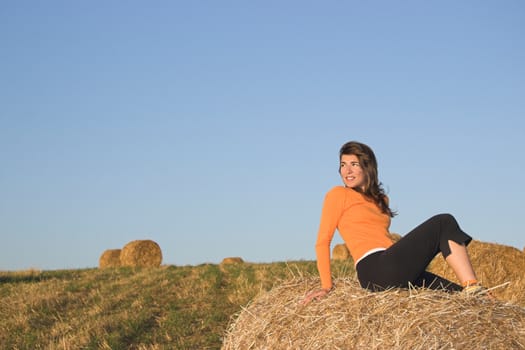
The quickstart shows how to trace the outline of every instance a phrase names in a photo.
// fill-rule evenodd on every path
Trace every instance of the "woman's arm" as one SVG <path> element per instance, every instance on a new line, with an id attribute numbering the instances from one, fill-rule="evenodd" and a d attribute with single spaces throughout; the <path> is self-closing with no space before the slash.
<path id="1" fill-rule="evenodd" d="M 321 281 L 321 289 L 308 293 L 302 303 L 307 305 L 311 300 L 321 298 L 328 294 L 333 287 L 331 275 L 330 258 L 330 245 L 343 209 L 344 199 L 344 193 L 345 189 L 341 187 L 336 187 L 327 193 L 324 201 L 315 249 L 316 249 L 317 265 Z"/>
<path id="2" fill-rule="evenodd" d="M 328 290 L 332 288 L 331 270 L 330 263 L 330 246 L 336 229 L 343 210 L 345 189 L 341 187 L 336 187 L 327 193 L 324 201 L 315 249 L 316 248 L 317 266 L 320 276 L 322 288 Z"/>

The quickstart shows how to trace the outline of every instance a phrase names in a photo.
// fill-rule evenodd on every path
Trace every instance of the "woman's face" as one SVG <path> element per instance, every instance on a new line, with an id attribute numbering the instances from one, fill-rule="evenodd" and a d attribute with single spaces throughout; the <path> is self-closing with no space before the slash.
<path id="1" fill-rule="evenodd" d="M 364 191 L 365 179 L 365 174 L 360 164 L 357 156 L 353 155 L 342 155 L 341 158 L 340 168 L 339 170 L 342 180 L 346 187 L 355 188 L 360 188 Z"/>

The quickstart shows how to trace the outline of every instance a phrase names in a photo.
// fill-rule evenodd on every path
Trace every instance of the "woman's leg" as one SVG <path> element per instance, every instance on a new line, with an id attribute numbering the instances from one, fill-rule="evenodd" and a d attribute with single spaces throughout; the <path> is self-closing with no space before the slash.
<path id="1" fill-rule="evenodd" d="M 428 285 L 433 281 L 425 281 L 422 277 L 429 276 L 424 274 L 428 265 L 440 251 L 448 262 L 453 265 L 454 271 L 458 273 L 458 277 L 462 283 L 466 281 L 462 278 L 468 277 L 472 268 L 469 259 L 465 259 L 466 250 L 465 245 L 471 241 L 471 237 L 462 231 L 453 216 L 446 214 L 441 214 L 433 217 L 421 224 L 384 252 L 374 254 L 362 260 L 357 266 L 358 276 L 362 285 L 378 286 L 385 288 L 406 286 L 410 283 L 416 285 L 424 282 Z"/>
<path id="2" fill-rule="evenodd" d="M 449 240 L 449 244 L 451 252 L 445 259 L 448 264 L 453 270 L 462 285 L 466 285 L 478 280 L 472 266 L 465 244 L 459 244 L 453 241 Z"/>
<path id="3" fill-rule="evenodd" d="M 461 286 L 438 275 L 435 274 L 428 271 L 424 271 L 413 283 L 414 286 L 437 290 L 443 290 L 451 292 L 459 291 L 463 290 Z"/>

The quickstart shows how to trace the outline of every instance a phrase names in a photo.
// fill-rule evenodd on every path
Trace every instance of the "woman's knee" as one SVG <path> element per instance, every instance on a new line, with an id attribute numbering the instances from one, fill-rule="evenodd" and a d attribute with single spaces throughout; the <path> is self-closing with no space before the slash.
<path id="1" fill-rule="evenodd" d="M 442 214 L 438 214 L 432 217 L 432 219 L 438 221 L 442 223 L 456 223 L 456 219 L 455 218 L 452 214 L 446 213 L 440 213 Z"/>

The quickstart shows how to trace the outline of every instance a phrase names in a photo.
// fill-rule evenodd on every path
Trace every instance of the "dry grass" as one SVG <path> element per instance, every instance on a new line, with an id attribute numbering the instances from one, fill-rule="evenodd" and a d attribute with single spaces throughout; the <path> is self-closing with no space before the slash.
<path id="1" fill-rule="evenodd" d="M 130 242 L 123 247 L 120 254 L 120 262 L 122 266 L 135 267 L 159 267 L 162 261 L 162 253 L 159 245 L 155 242 L 151 240 L 136 240 Z"/>
<path id="2" fill-rule="evenodd" d="M 372 293 L 362 289 L 354 278 L 340 278 L 335 281 L 336 288 L 328 297 L 304 306 L 299 303 L 307 291 L 319 286 L 318 278 L 302 278 L 293 280 L 258 296 L 242 311 L 230 326 L 222 346 L 222 350 L 279 349 L 472 349 L 525 349 L 525 308 L 483 298 L 470 298 L 458 293 L 453 294 L 425 289 L 402 290 L 398 289 L 377 293 Z"/>
<path id="3" fill-rule="evenodd" d="M 99 259 L 99 268 L 110 268 L 117 267 L 121 266 L 120 258 L 121 250 L 122 249 L 110 249 L 103 252 Z"/>

